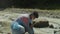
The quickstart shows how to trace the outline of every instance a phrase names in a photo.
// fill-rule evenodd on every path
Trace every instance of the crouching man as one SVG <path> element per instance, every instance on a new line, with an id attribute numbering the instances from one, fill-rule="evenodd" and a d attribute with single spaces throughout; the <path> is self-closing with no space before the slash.
<path id="1" fill-rule="evenodd" d="M 32 24 L 32 20 L 35 20 L 33 19 L 38 18 L 38 12 L 34 12 L 30 14 L 24 14 L 20 15 L 20 17 L 16 19 L 16 20 L 12 22 L 11 26 L 12 34 L 25 34 L 27 32 L 30 34 L 34 34 L 33 25 Z"/>

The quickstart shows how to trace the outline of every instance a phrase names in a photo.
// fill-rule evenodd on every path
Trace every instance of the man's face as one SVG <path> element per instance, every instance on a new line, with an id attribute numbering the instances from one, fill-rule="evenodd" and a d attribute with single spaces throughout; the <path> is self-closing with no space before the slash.
<path id="1" fill-rule="evenodd" d="M 35 18 L 36 17 L 32 15 L 31 17 L 33 21 Z"/>

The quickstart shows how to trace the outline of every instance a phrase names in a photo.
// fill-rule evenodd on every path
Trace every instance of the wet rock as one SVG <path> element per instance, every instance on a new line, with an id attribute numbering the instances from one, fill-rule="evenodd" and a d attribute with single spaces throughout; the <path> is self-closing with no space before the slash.
<path id="1" fill-rule="evenodd" d="M 12 33 L 8 33 L 6 34 L 10 34 Z"/>
<path id="2" fill-rule="evenodd" d="M 14 21 L 16 19 L 14 18 L 8 18 L 12 21 Z"/>
<path id="3" fill-rule="evenodd" d="M 54 28 L 54 26 L 53 25 L 49 25 L 49 28 Z"/>
<path id="4" fill-rule="evenodd" d="M 42 28 L 50 26 L 49 25 L 49 21 L 39 21 L 38 23 L 34 24 L 34 27 L 38 28 Z"/>

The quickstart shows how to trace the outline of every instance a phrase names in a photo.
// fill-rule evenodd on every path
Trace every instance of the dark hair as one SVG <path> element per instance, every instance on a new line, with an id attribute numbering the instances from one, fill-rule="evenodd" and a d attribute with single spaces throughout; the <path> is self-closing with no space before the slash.
<path id="1" fill-rule="evenodd" d="M 30 14 L 30 16 L 33 15 L 36 17 L 34 18 L 38 18 L 39 14 L 38 16 L 38 12 L 34 11 L 34 12 Z"/>

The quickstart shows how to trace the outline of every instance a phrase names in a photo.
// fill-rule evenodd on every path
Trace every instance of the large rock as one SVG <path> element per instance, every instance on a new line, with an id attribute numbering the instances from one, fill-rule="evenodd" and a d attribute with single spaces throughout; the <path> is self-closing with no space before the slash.
<path id="1" fill-rule="evenodd" d="M 47 21 L 41 21 L 39 22 L 35 24 L 34 23 L 34 27 L 40 28 L 47 27 L 49 26 L 49 22 Z"/>
<path id="2" fill-rule="evenodd" d="M 44 19 L 41 20 L 37 22 L 37 20 L 35 21 L 33 21 L 34 27 L 41 28 L 50 26 L 49 25 L 49 21 Z M 39 20 L 39 19 L 38 18 L 38 20 Z"/>

